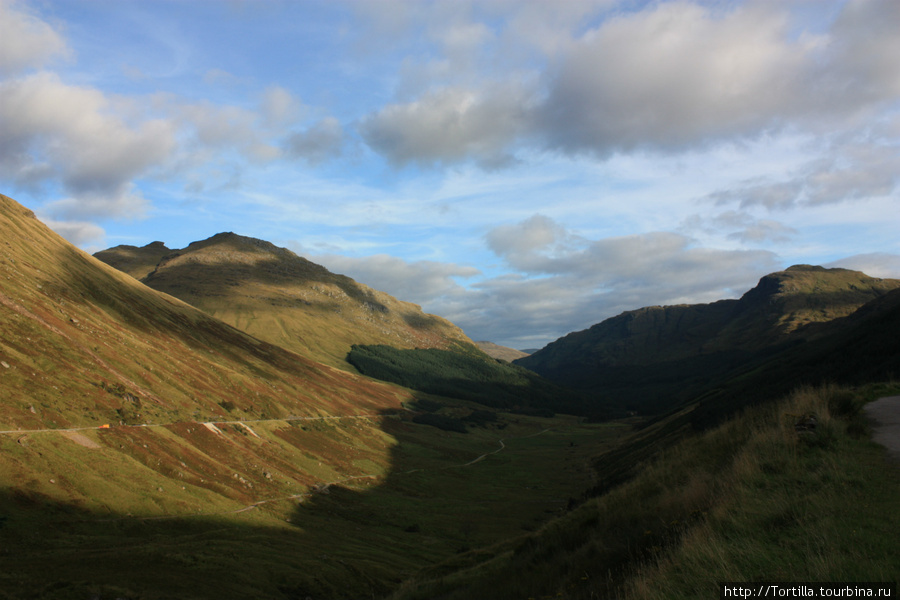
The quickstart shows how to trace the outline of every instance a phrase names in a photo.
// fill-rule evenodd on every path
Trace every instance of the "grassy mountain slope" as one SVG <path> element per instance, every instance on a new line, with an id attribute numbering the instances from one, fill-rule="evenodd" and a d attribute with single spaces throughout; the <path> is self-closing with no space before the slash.
<path id="1" fill-rule="evenodd" d="M 29 212 L 5 196 L 0 199 L 1 220 L 0 225 L 0 304 L 2 308 L 0 357 L 8 366 L 0 368 L 5 400 L 0 412 L 0 429 L 87 425 L 122 420 L 122 414 L 139 413 L 144 420 L 169 421 L 192 417 L 224 418 L 235 414 L 251 418 L 375 410 L 398 405 L 394 392 L 356 377 L 349 376 L 247 335 L 172 297 L 154 291 L 77 250 L 45 227 Z M 230 411 L 220 405 L 226 399 L 239 407 Z M 53 405 L 42 409 L 44 398 Z"/>
<path id="2" fill-rule="evenodd" d="M 872 381 L 893 380 L 900 377 L 900 337 L 896 336 L 900 328 L 900 288 L 869 302 L 850 315 L 827 322 L 811 324 L 804 333 L 806 340 L 783 346 L 767 355 L 762 355 L 736 368 L 725 377 L 711 380 L 701 395 L 695 399 L 700 401 L 692 416 L 695 426 L 704 427 L 747 405 L 763 402 L 772 397 L 785 394 L 799 386 L 826 383 L 857 385 Z"/>
<path id="3" fill-rule="evenodd" d="M 229 233 L 222 233 L 166 255 L 142 281 L 154 289 L 168 293 L 252 335 L 332 366 L 348 368 L 344 360 L 352 344 L 385 344 L 401 348 L 448 348 L 460 344 L 469 347 L 472 343 L 461 330 L 445 319 L 424 313 L 417 305 L 400 301 L 384 293 L 365 286 L 265 241 Z M 124 253 L 120 250 L 99 252 L 96 257 L 106 260 Z"/>
<path id="4" fill-rule="evenodd" d="M 103 262 L 140 280 L 154 271 L 162 258 L 173 252 L 162 242 L 156 241 L 142 247 L 127 245 L 121 245 L 95 253 L 94 256 Z"/>
<path id="5" fill-rule="evenodd" d="M 641 411 L 657 411 L 672 406 L 674 398 L 689 398 L 701 392 L 710 382 L 734 374 L 748 364 L 775 355 L 788 345 L 802 343 L 829 332 L 813 325 L 849 315 L 866 303 L 900 287 L 900 281 L 876 279 L 854 271 L 800 265 L 762 278 L 759 284 L 738 300 L 725 300 L 709 304 L 643 308 L 608 319 L 587 330 L 570 334 L 516 363 L 560 383 L 595 392 L 609 405 Z"/>
<path id="6" fill-rule="evenodd" d="M 244 333 L 175 298 L 153 290 L 69 245 L 13 200 L 0 195 L 0 599 L 127 598 L 131 599 L 356 598 L 382 597 L 420 568 L 538 526 L 591 483 L 587 462 L 617 436 L 622 427 L 486 412 L 476 404 L 443 402 L 438 413 L 467 422 L 467 436 L 414 423 L 415 414 L 402 409 L 435 399 L 325 366 Z"/>
<path id="7" fill-rule="evenodd" d="M 487 341 L 477 341 L 476 344 L 482 351 L 493 358 L 511 362 L 517 359 L 526 357 L 529 353 L 503 346 Z"/>
<path id="8" fill-rule="evenodd" d="M 896 392 L 896 387 L 855 390 L 828 387 L 799 390 L 785 399 L 754 409 L 700 435 L 690 435 L 666 448 L 657 438 L 652 454 L 638 457 L 646 442 L 639 431 L 630 445 L 633 452 L 618 459 L 642 461 L 635 478 L 598 497 L 592 498 L 535 532 L 511 539 L 483 552 L 461 556 L 427 570 L 404 584 L 393 600 L 486 598 L 645 599 L 710 597 L 716 595 L 716 581 L 858 581 L 893 582 L 900 565 L 896 542 L 900 529 L 900 518 L 893 508 L 900 489 L 900 478 L 883 449 L 869 441 L 859 409 L 865 400 Z M 818 425 L 813 431 L 798 431 L 794 424 L 803 414 L 817 414 Z"/>

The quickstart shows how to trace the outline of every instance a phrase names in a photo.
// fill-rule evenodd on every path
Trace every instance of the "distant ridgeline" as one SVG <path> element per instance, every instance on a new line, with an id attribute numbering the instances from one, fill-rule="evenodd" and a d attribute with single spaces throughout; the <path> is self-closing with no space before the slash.
<path id="1" fill-rule="evenodd" d="M 453 345 L 475 346 L 460 329 L 442 317 L 424 313 L 418 305 L 402 301 L 323 267 L 269 242 L 232 233 L 220 233 L 205 240 L 191 243 L 187 248 L 172 251 L 159 241 L 143 247 L 119 246 L 96 253 L 95 257 L 141 281 L 148 286 L 176 297 L 256 337 L 334 367 L 346 368 L 345 358 L 352 344 L 385 344 L 401 348 L 444 348 Z"/>
<path id="2" fill-rule="evenodd" d="M 650 414 L 674 410 L 698 399 L 702 401 L 697 414 L 713 418 L 715 413 L 782 394 L 803 383 L 839 382 L 846 383 L 900 375 L 900 280 L 874 278 L 856 271 L 801 265 L 766 276 L 739 300 L 724 300 L 708 304 L 648 307 L 623 313 L 580 332 L 571 333 L 516 363 L 558 383 L 580 389 L 614 412 L 629 411 Z"/>
<path id="3" fill-rule="evenodd" d="M 603 407 L 593 405 L 580 393 L 561 387 L 522 367 L 491 358 L 479 352 L 460 346 L 453 350 L 431 349 L 400 349 L 384 345 L 354 345 L 347 357 L 348 361 L 364 375 L 430 394 L 472 401 L 492 408 L 527 414 L 551 416 L 555 413 L 575 414 L 599 420 L 611 416 Z"/>

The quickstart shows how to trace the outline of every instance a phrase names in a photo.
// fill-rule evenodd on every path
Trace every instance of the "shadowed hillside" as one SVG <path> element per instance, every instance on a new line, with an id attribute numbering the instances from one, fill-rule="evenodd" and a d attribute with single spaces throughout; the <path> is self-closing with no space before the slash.
<path id="1" fill-rule="evenodd" d="M 442 318 L 424 313 L 417 305 L 397 300 L 389 295 L 358 283 L 348 277 L 332 273 L 323 267 L 265 241 L 229 233 L 220 233 L 206 240 L 192 243 L 187 248 L 170 252 L 160 259 L 156 268 L 141 280 L 149 287 L 172 295 L 252 335 L 332 366 L 349 368 L 344 359 L 353 344 L 385 344 L 400 348 L 450 348 L 460 344 L 467 347 L 473 344 L 458 327 Z M 128 269 L 138 269 L 122 257 L 136 252 L 121 247 L 97 253 L 97 257 Z M 146 247 L 136 253 L 145 258 L 155 256 L 152 248 Z"/>
<path id="2" fill-rule="evenodd" d="M 900 280 L 876 279 L 855 271 L 800 265 L 765 277 L 739 300 L 724 300 L 709 304 L 648 307 L 623 313 L 583 331 L 570 334 L 516 363 L 559 383 L 590 391 L 600 396 L 600 400 L 621 410 L 656 411 L 665 410 L 703 391 L 713 382 L 730 376 L 756 362 L 776 355 L 787 347 L 813 340 L 831 331 L 815 325 L 849 315 L 868 302 L 900 287 Z"/>

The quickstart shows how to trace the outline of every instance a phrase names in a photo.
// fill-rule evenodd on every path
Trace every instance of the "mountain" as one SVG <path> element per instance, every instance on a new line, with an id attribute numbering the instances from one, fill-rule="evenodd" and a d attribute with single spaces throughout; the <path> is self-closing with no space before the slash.
<path id="1" fill-rule="evenodd" d="M 161 259 L 172 252 L 163 242 L 156 241 L 142 247 L 127 245 L 122 245 L 95 253 L 94 256 L 103 262 L 139 280 L 145 277 L 155 270 Z"/>
<path id="2" fill-rule="evenodd" d="M 285 520 L 317 485 L 390 471 L 394 441 L 382 428 L 381 420 L 415 398 L 404 390 L 334 369 L 248 335 L 181 301 L 146 286 L 71 246 L 9 197 L 0 195 L 0 476 L 0 532 L 5 550 L 0 553 L 0 596 L 54 598 L 281 597 L 275 586 L 303 576 L 297 557 L 272 558 L 270 548 L 287 544 L 297 554 L 297 534 Z M 258 530 L 226 519 L 256 507 Z M 259 580 L 255 572 L 277 573 L 270 582 Z"/>
<path id="3" fill-rule="evenodd" d="M 737 300 L 724 300 L 708 304 L 647 307 L 625 312 L 582 331 L 569 334 L 531 355 L 514 362 L 559 383 L 596 393 L 605 402 L 625 409 L 652 412 L 671 406 L 677 398 L 687 398 L 712 382 L 756 360 L 775 354 L 787 346 L 799 344 L 832 332 L 819 325 L 851 314 L 865 304 L 900 287 L 900 280 L 873 278 L 857 271 L 798 265 L 762 278 L 757 285 Z"/>
<path id="4" fill-rule="evenodd" d="M 470 347 L 474 344 L 459 328 L 443 318 L 424 313 L 418 305 L 400 301 L 387 294 L 368 287 L 268 242 L 231 233 L 220 233 L 206 240 L 195 242 L 182 250 L 165 251 L 165 246 L 157 242 L 141 248 L 122 246 L 99 252 L 94 256 L 135 276 L 142 273 L 151 261 L 156 260 L 156 267 L 139 279 L 148 286 L 176 297 L 254 336 L 329 365 L 349 369 L 345 359 L 353 344 L 382 344 L 400 348 L 452 348 L 458 345 Z"/>
<path id="5" fill-rule="evenodd" d="M 517 359 L 526 357 L 530 353 L 499 345 L 488 341 L 477 341 L 476 344 L 483 352 L 493 358 L 511 362 Z"/>
<path id="6" fill-rule="evenodd" d="M 543 522 L 560 509 L 559 499 L 577 495 L 591 484 L 590 458 L 615 438 L 617 427 L 490 410 L 479 404 L 431 396 L 327 366 L 243 332 L 174 297 L 152 289 L 68 244 L 12 199 L 0 195 L 0 481 L 0 598 L 110 598 L 208 600 L 384 597 L 412 573 L 472 549 L 490 545 Z M 335 275 L 329 283 L 349 294 L 366 292 Z M 495 362 L 472 346 L 464 346 L 476 360 Z M 309 265 L 322 289 L 328 272 Z"/>
<path id="7" fill-rule="evenodd" d="M 900 370 L 900 302 L 900 289 L 895 289 L 867 303 L 848 316 L 809 325 L 799 331 L 800 339 L 777 347 L 772 351 L 760 354 L 721 377 L 710 381 L 704 392 L 696 397 L 696 406 L 690 418 L 695 426 L 703 427 L 720 422 L 726 416 L 748 405 L 764 402 L 802 387 L 829 384 L 860 386 L 870 382 L 894 381 Z"/>

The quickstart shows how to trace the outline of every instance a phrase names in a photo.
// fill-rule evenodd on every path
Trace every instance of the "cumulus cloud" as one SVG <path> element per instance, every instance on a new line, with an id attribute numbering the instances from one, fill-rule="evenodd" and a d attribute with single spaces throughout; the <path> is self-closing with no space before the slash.
<path id="1" fill-rule="evenodd" d="M 149 204 L 141 192 L 133 183 L 125 182 L 113 189 L 105 189 L 100 192 L 84 191 L 76 197 L 68 197 L 50 202 L 43 207 L 43 211 L 56 218 L 68 220 L 91 218 L 136 219 L 144 217 Z"/>
<path id="2" fill-rule="evenodd" d="M 459 88 L 446 88 L 430 92 L 414 102 L 389 105 L 363 119 L 359 128 L 364 139 L 371 147 L 399 166 L 411 163 L 426 164 L 449 164 L 469 158 L 492 162 L 505 155 L 508 142 L 521 131 L 530 110 L 527 105 L 528 99 L 521 85 L 497 86 L 487 91 L 477 91 Z"/>
<path id="3" fill-rule="evenodd" d="M 496 254 L 504 258 L 517 270 L 528 272 L 541 272 L 550 268 L 548 263 L 554 259 L 550 257 L 569 254 L 573 246 L 578 243 L 577 237 L 571 234 L 563 227 L 544 215 L 535 215 L 517 224 L 499 226 L 491 230 L 485 238 L 489 248 Z"/>
<path id="4" fill-rule="evenodd" d="M 445 164 L 500 154 L 513 154 L 522 147 L 607 157 L 615 153 L 644 150 L 677 151 L 726 140 L 754 137 L 791 128 L 814 132 L 856 127 L 897 100 L 900 90 L 900 65 L 890 57 L 900 54 L 900 6 L 892 0 L 861 0 L 847 3 L 824 31 L 798 31 L 787 3 L 757 3 L 720 7 L 685 1 L 651 3 L 636 11 L 619 11 L 583 33 L 575 34 L 590 11 L 580 4 L 558 26 L 570 29 L 548 33 L 527 16 L 536 10 L 528 3 L 507 17 L 508 32 L 529 28 L 544 31 L 545 65 L 479 79 L 470 74 L 464 84 L 430 86 L 415 99 L 388 104 L 362 120 L 360 130 L 367 143 L 394 163 Z M 481 62 L 497 63 L 480 44 L 485 37 L 477 27 L 455 28 L 468 50 L 481 47 Z M 445 49 L 446 64 L 454 63 L 452 51 Z M 423 66 L 444 64 L 430 56 Z"/>
<path id="5" fill-rule="evenodd" d="M 47 61 L 55 56 L 68 55 L 68 50 L 63 39 L 55 29 L 37 17 L 29 13 L 23 5 L 11 0 L 0 0 L 0 75 L 14 73 L 30 68 L 43 66 Z"/>
<path id="6" fill-rule="evenodd" d="M 740 295 L 754 285 L 761 276 L 780 268 L 774 254 L 764 251 L 725 250 L 699 247 L 688 236 L 664 232 L 591 240 L 576 235 L 546 216 L 536 215 L 519 223 L 497 227 L 485 235 L 485 242 L 512 271 L 502 275 L 487 277 L 473 267 L 430 261 L 408 261 L 384 255 L 354 258 L 330 254 L 310 257 L 316 262 L 404 300 L 416 302 L 429 312 L 440 314 L 463 328 L 469 336 L 521 348 L 541 346 L 568 333 L 585 328 L 624 311 L 650 305 L 707 302 Z"/>
<path id="7" fill-rule="evenodd" d="M 263 93 L 260 104 L 260 110 L 264 123 L 269 126 L 273 127 L 290 123 L 296 120 L 300 113 L 302 107 L 300 102 L 294 98 L 292 94 L 281 86 L 274 85 L 268 87 Z"/>
<path id="8" fill-rule="evenodd" d="M 168 110 L 177 117 L 182 128 L 193 132 L 193 143 L 202 148 L 233 148 L 241 150 L 249 148 L 260 142 L 260 135 L 256 126 L 258 115 L 254 111 L 237 106 L 219 105 L 207 101 L 190 104 L 184 104 L 174 97 Z"/>
<path id="9" fill-rule="evenodd" d="M 365 257 L 349 257 L 330 254 L 313 256 L 311 259 L 326 266 L 329 270 L 347 275 L 358 281 L 381 291 L 387 292 L 398 299 L 423 305 L 428 304 L 434 306 L 436 302 L 445 304 L 465 293 L 457 278 L 467 279 L 479 275 L 480 271 L 473 267 L 433 261 L 408 261 L 383 254 Z"/>
<path id="10" fill-rule="evenodd" d="M 48 218 L 41 218 L 42 222 L 68 241 L 77 246 L 83 246 L 89 244 L 99 243 L 103 241 L 105 237 L 105 233 L 104 229 L 93 223 L 81 221 L 58 221 Z"/>
<path id="11" fill-rule="evenodd" d="M 34 188 L 51 179 L 58 179 L 72 198 L 66 211 L 69 216 L 77 216 L 76 199 L 89 198 L 90 206 L 82 216 L 101 214 L 105 202 L 112 213 L 130 212 L 123 204 L 124 199 L 136 197 L 130 191 L 133 179 L 146 173 L 167 158 L 175 146 L 175 132 L 170 122 L 155 119 L 132 125 L 112 113 L 109 100 L 99 90 L 65 84 L 55 74 L 37 73 L 24 78 L 0 82 L 0 175 L 26 188 Z"/>
<path id="12" fill-rule="evenodd" d="M 283 145 L 289 157 L 306 160 L 312 164 L 319 164 L 329 159 L 339 156 L 342 152 L 345 139 L 343 128 L 337 119 L 331 117 L 327 117 L 305 129 L 291 133 L 285 140 Z"/>
<path id="13" fill-rule="evenodd" d="M 484 339 L 501 340 L 516 347 L 527 347 L 529 342 L 542 341 L 541 345 L 569 332 L 583 329 L 623 311 L 650 305 L 709 302 L 739 295 L 754 285 L 761 275 L 779 269 L 774 253 L 758 250 L 726 250 L 696 246 L 691 238 L 677 233 L 659 232 L 594 240 L 587 240 L 573 235 L 546 217 L 532 218 L 517 225 L 522 238 L 516 239 L 516 225 L 494 229 L 487 237 L 490 247 L 519 273 L 480 282 L 473 288 L 478 291 L 468 311 L 458 310 L 452 319 L 469 331 L 475 331 Z M 530 332 L 528 338 L 520 337 L 524 331 Z M 558 244 L 560 240 L 578 242 Z"/>
<path id="14" fill-rule="evenodd" d="M 551 76 L 549 96 L 540 113 L 541 127 L 550 145 L 567 151 L 590 151 L 602 154 L 645 147 L 677 148 L 725 136 L 754 134 L 774 125 L 785 111 L 794 112 L 797 99 L 793 83 L 816 45 L 786 39 L 788 20 L 778 11 L 742 7 L 722 16 L 695 4 L 673 2 L 657 5 L 650 10 L 614 17 L 580 38 Z"/>
<path id="15" fill-rule="evenodd" d="M 712 216 L 707 216 L 695 214 L 686 218 L 679 229 L 685 233 L 700 232 L 711 235 L 724 234 L 726 238 L 739 241 L 746 244 L 756 244 L 768 242 L 784 242 L 799 234 L 797 230 L 782 223 L 769 219 L 759 219 L 746 212 L 729 210 Z"/>
<path id="16" fill-rule="evenodd" d="M 888 253 L 873 253 L 859 254 L 835 261 L 823 266 L 845 268 L 860 271 L 874 277 L 887 278 L 896 278 L 900 279 L 900 255 Z"/>
<path id="17" fill-rule="evenodd" d="M 782 179 L 761 178 L 745 181 L 728 189 L 713 192 L 709 198 L 719 205 L 738 204 L 742 207 L 760 206 L 772 210 L 791 208 L 797 206 L 814 206 L 875 197 L 888 196 L 895 192 L 900 182 L 900 150 L 894 144 L 876 143 L 864 140 L 853 140 L 826 149 L 823 155 L 808 162 Z"/>

